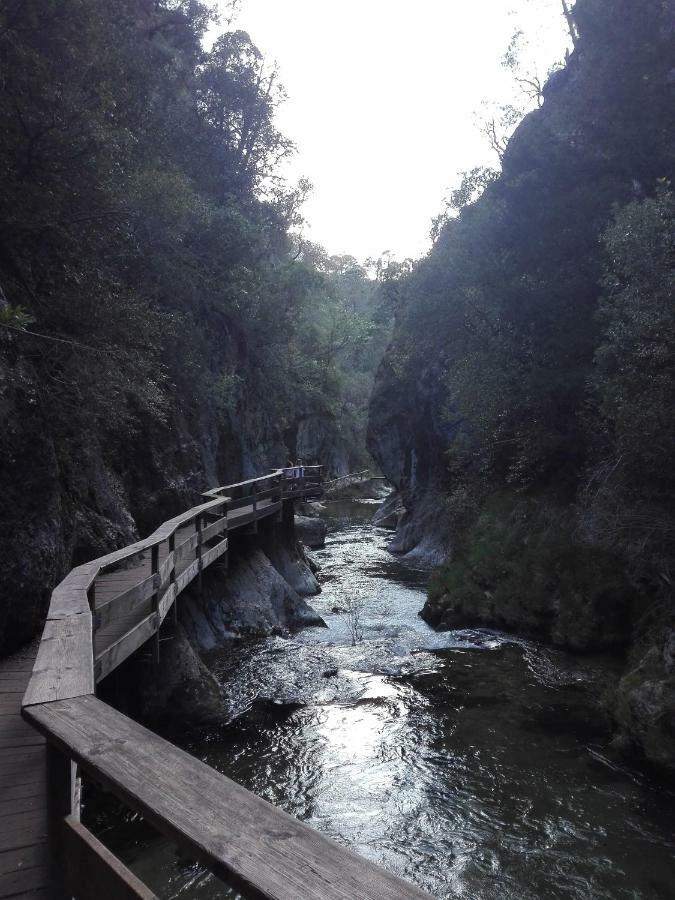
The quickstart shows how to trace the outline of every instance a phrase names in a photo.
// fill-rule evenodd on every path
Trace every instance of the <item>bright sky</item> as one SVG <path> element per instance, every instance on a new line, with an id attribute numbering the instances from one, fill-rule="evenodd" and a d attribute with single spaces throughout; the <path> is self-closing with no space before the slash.
<path id="1" fill-rule="evenodd" d="M 542 74 L 565 53 L 566 34 L 558 0 L 242 0 L 234 27 L 246 30 L 269 61 L 276 61 L 289 98 L 277 113 L 278 128 L 296 143 L 298 152 L 284 173 L 293 180 L 306 176 L 315 187 L 304 208 L 306 236 L 333 253 L 349 253 L 362 260 L 390 251 L 398 258 L 421 256 L 428 249 L 431 220 L 441 209 L 443 199 L 459 180 L 459 173 L 480 164 L 494 164 L 493 155 L 475 120 L 483 100 L 504 101 L 513 95 L 510 78 L 500 61 L 516 28 L 522 29 L 530 40 L 530 52 Z"/>

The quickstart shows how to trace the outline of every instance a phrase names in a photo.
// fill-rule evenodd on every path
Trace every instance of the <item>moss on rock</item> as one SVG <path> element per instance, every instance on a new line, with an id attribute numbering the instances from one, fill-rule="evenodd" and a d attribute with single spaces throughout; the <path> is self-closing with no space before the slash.
<path id="1" fill-rule="evenodd" d="M 437 571 L 431 579 L 428 599 L 422 612 L 423 618 L 439 629 L 485 626 L 528 634 L 550 641 L 556 645 L 579 651 L 615 649 L 627 645 L 631 632 L 633 591 L 618 559 L 607 551 L 576 542 L 571 529 L 560 510 L 544 501 L 501 494 L 487 501 L 448 565 Z"/>

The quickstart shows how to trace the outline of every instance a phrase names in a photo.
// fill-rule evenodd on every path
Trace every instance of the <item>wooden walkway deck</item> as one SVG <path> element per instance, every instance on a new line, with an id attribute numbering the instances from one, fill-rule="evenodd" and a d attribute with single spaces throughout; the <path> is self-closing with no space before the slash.
<path id="1" fill-rule="evenodd" d="M 0 662 L 0 898 L 17 898 L 21 900 L 45 900 L 50 896 L 48 886 L 50 879 L 47 835 L 46 760 L 46 741 L 21 716 L 21 700 L 30 678 L 37 650 L 37 643 Z"/>

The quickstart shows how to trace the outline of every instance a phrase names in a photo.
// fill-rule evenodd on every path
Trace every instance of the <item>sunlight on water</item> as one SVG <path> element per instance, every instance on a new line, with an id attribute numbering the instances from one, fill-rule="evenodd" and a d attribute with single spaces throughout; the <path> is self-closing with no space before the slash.
<path id="1" fill-rule="evenodd" d="M 187 748 L 214 767 L 328 835 L 441 898 L 465 897 L 474 900 L 660 900 L 672 897 L 675 880 L 675 796 L 613 756 L 599 696 L 618 672 L 611 660 L 582 659 L 525 641 L 479 630 L 437 634 L 419 618 L 427 574 L 407 567 L 386 551 L 387 532 L 371 527 L 372 504 L 352 503 L 329 506 L 331 529 L 325 548 L 315 555 L 322 567 L 323 593 L 311 601 L 330 627 L 308 629 L 288 639 L 273 637 L 211 654 L 209 660 L 240 718 L 227 728 L 197 737 Z M 194 863 L 180 860 L 166 842 L 145 841 L 128 853 L 134 869 L 161 895 L 209 900 L 239 897 Z M 354 595 L 363 601 L 363 640 L 353 646 L 345 615 L 337 611 Z"/>

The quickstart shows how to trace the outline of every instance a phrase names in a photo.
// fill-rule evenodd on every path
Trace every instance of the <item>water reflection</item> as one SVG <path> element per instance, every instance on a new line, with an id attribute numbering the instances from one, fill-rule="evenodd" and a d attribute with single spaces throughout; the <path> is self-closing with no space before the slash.
<path id="1" fill-rule="evenodd" d="M 651 900 L 672 897 L 675 880 L 675 796 L 612 757 L 600 694 L 616 676 L 616 664 L 608 660 L 579 659 L 538 645 L 480 631 L 436 634 L 416 615 L 424 600 L 425 573 L 407 568 L 386 552 L 387 533 L 367 524 L 373 508 L 354 503 L 334 516 L 326 548 L 317 554 L 323 568 L 324 592 L 314 601 L 330 628 L 307 630 L 289 640 L 272 637 L 209 657 L 240 717 L 230 727 L 195 738 L 188 748 L 214 767 L 318 829 L 441 898 L 466 897 L 475 900 L 563 898 L 567 900 Z M 178 859 L 167 844 L 159 842 L 135 849 L 133 867 L 159 894 L 203 900 L 238 897 L 197 866 Z M 356 593 L 365 603 L 364 640 L 354 647 L 343 615 L 332 611 Z"/>

